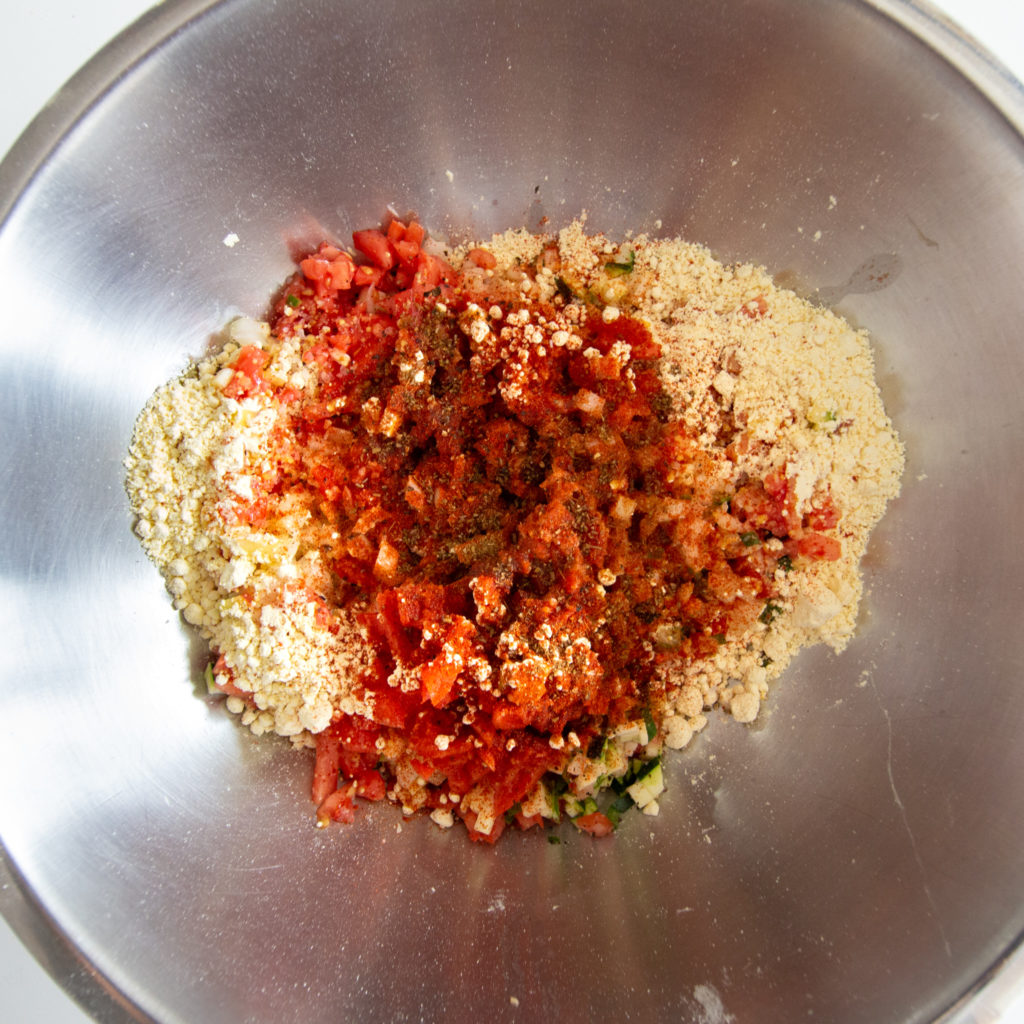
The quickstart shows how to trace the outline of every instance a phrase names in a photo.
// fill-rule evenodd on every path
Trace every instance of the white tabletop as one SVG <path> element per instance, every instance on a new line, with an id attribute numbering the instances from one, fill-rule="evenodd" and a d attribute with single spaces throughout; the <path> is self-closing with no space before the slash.
<path id="1" fill-rule="evenodd" d="M 9 4 L 3 18 L 8 30 L 0 34 L 0 154 L 5 153 L 32 118 L 64 81 L 107 41 L 153 5 L 152 0 L 35 0 L 31 3 Z M 89 1024 L 89 1020 L 36 963 L 6 924 L 0 918 L 0 1021 L 15 1024 Z M 1017 0 L 941 0 L 940 7 L 1024 81 L 1024 5 Z M 1017 1024 L 1024 1021 L 1024 991 L 995 993 L 992 1005 L 963 1020 L 962 1024 L 994 1024 L 997 1020 Z"/>

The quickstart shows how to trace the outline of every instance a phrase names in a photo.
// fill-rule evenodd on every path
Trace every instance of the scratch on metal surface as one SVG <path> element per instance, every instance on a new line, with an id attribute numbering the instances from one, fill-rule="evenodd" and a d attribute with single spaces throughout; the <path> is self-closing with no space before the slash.
<path id="1" fill-rule="evenodd" d="M 921 879 L 922 891 L 928 903 L 948 959 L 952 961 L 953 957 L 951 946 L 945 931 L 937 905 L 928 883 L 924 865 L 917 842 L 910 824 L 905 805 L 896 786 L 893 769 L 893 730 L 892 719 L 889 711 L 882 701 L 881 696 L 873 679 L 870 679 L 870 684 L 886 721 L 887 733 L 887 759 L 886 764 L 889 783 L 894 803 L 900 814 Z"/>

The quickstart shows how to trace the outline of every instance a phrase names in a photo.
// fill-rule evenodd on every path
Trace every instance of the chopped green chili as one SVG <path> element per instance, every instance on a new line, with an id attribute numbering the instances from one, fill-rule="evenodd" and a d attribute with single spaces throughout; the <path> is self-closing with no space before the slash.
<path id="1" fill-rule="evenodd" d="M 604 268 L 607 274 L 612 277 L 621 276 L 633 272 L 635 265 L 635 250 L 630 250 L 628 261 L 624 262 L 606 262 Z"/>

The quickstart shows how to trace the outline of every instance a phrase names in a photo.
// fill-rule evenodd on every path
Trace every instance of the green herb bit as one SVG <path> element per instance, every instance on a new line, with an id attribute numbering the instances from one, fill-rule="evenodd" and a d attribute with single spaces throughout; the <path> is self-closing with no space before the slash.
<path id="1" fill-rule="evenodd" d="M 208 663 L 205 668 L 204 673 L 204 679 L 208 694 L 217 694 L 221 693 L 215 682 L 213 663 Z"/>
<path id="2" fill-rule="evenodd" d="M 631 796 L 624 792 L 610 803 L 605 812 L 604 812 L 615 828 L 621 823 L 622 816 L 635 806 L 635 802 Z"/>
<path id="3" fill-rule="evenodd" d="M 289 294 L 286 299 L 286 304 L 291 308 L 297 308 L 300 304 L 300 300 L 298 296 L 294 294 Z"/>
<path id="4" fill-rule="evenodd" d="M 647 733 L 648 744 L 656 737 L 658 730 L 652 714 L 649 708 L 644 708 L 643 713 L 643 717 Z"/>
<path id="5" fill-rule="evenodd" d="M 571 819 L 580 816 L 583 812 L 583 803 L 570 793 L 566 793 L 561 798 L 561 803 L 565 814 Z"/>
<path id="6" fill-rule="evenodd" d="M 561 797 L 550 791 L 546 791 L 546 796 L 548 807 L 551 813 L 550 817 L 556 823 L 561 822 Z"/>
<path id="7" fill-rule="evenodd" d="M 756 532 L 751 531 L 742 533 L 739 535 L 739 539 L 745 547 L 750 547 L 757 546 L 760 542 L 760 538 Z"/>
<path id="8" fill-rule="evenodd" d="M 616 277 L 631 273 L 634 269 L 635 265 L 635 250 L 630 250 L 628 261 L 624 262 L 609 262 L 605 263 L 604 268 L 607 274 L 612 277 Z"/>
<path id="9" fill-rule="evenodd" d="M 552 773 L 548 773 L 544 779 L 545 788 L 554 795 L 559 796 L 566 792 L 568 788 L 568 784 L 563 776 Z"/>
<path id="10" fill-rule="evenodd" d="M 561 845 L 561 837 L 554 835 L 548 835 L 547 842 L 552 845 Z"/>
<path id="11" fill-rule="evenodd" d="M 633 807 L 635 803 L 632 797 L 627 793 L 623 791 L 609 806 L 609 812 L 614 812 L 619 815 L 628 811 Z"/>
<path id="12" fill-rule="evenodd" d="M 782 611 L 782 606 L 773 601 L 769 601 L 759 616 L 759 621 L 766 625 L 770 624 Z"/>
<path id="13" fill-rule="evenodd" d="M 778 558 L 777 563 L 779 568 L 788 573 L 793 569 L 793 562 L 792 557 L 788 554 L 784 554 Z"/>
<path id="14" fill-rule="evenodd" d="M 724 645 L 726 642 L 726 638 L 725 634 L 721 633 L 717 633 L 713 635 L 716 642 L 720 645 Z"/>
<path id="15" fill-rule="evenodd" d="M 641 766 L 637 770 L 634 781 L 641 781 L 649 775 L 660 766 L 661 761 L 661 757 L 656 757 L 643 762 Z"/>
<path id="16" fill-rule="evenodd" d="M 511 825 L 514 821 L 516 817 L 522 810 L 521 803 L 517 802 L 505 812 L 505 823 Z"/>

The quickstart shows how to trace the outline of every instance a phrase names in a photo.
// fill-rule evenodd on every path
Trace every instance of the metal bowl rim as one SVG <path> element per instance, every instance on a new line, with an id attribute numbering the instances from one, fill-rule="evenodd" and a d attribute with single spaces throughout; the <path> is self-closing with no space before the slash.
<path id="1" fill-rule="evenodd" d="M 142 15 L 99 50 L 60 89 L 28 125 L 0 163 L 0 234 L 4 231 L 7 220 L 71 130 L 137 66 L 211 10 L 231 0 L 167 0 Z M 65 993 L 101 1024 L 159 1024 L 118 989 L 91 964 L 21 876 L 0 837 L 0 912 L 16 935 Z M 998 58 L 927 0 L 853 0 L 857 5 L 873 9 L 896 26 L 910 33 L 953 68 L 1009 122 L 1018 136 L 1024 139 L 1024 86 Z M 984 1005 L 991 989 L 1017 988 L 1024 980 L 1024 931 L 1010 942 L 1000 958 L 976 979 L 934 1024 L 952 1023 L 965 1008 Z"/>

